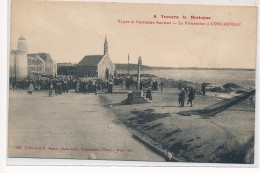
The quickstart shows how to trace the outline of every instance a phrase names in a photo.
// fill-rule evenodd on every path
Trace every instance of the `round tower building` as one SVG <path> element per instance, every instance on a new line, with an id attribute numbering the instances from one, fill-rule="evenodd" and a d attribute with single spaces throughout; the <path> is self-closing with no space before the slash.
<path id="1" fill-rule="evenodd" d="M 15 74 L 16 80 L 23 80 L 23 79 L 28 77 L 28 65 L 27 54 L 28 50 L 26 42 L 26 40 L 22 35 L 18 40 L 18 44 L 17 49 L 15 55 L 14 63 L 15 65 Z"/>

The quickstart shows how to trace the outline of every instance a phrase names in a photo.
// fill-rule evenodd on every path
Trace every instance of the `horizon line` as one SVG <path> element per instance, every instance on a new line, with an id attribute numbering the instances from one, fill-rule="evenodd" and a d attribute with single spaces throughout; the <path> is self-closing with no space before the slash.
<path id="1" fill-rule="evenodd" d="M 176 67 L 172 66 L 173 67 L 169 66 L 155 66 L 145 65 L 141 65 L 144 66 L 155 68 L 177 68 L 175 69 L 179 68 L 184 69 L 190 69 L 188 68 L 193 69 L 234 69 L 249 70 L 256 70 L 256 68 L 251 68 L 235 67 L 183 67 L 185 66 L 180 67 Z M 113 64 L 118 64 L 127 65 L 127 63 L 115 63 Z M 138 64 L 130 63 L 128 64 L 132 65 L 136 65 Z"/>
<path id="2" fill-rule="evenodd" d="M 168 68 L 183 69 L 216 69 L 231 70 L 256 70 L 256 68 L 250 68 L 234 67 L 182 67 L 184 66 L 180 67 L 162 66 L 157 66 L 143 65 L 145 64 L 141 65 L 144 66 L 152 68 Z M 57 64 L 71 63 L 72 64 L 79 64 L 75 62 L 57 62 Z M 115 65 L 117 64 L 124 65 L 128 65 L 128 63 L 114 63 Z M 133 63 L 129 63 L 129 65 L 138 65 L 134 63 Z"/>

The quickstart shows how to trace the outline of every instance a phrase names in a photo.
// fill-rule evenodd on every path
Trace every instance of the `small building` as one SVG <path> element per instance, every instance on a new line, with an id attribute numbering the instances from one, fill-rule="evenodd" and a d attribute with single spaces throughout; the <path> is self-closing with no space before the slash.
<path id="1" fill-rule="evenodd" d="M 23 80 L 25 78 L 37 78 L 43 76 L 41 75 L 50 76 L 56 76 L 57 74 L 57 65 L 56 63 L 48 53 L 41 53 L 29 54 L 26 42 L 26 39 L 22 36 L 18 39 L 18 43 L 17 50 L 11 50 L 10 55 L 10 78 L 17 81 Z"/>
<path id="2" fill-rule="evenodd" d="M 42 59 L 36 54 L 28 54 L 28 76 L 31 78 L 36 78 L 41 77 L 41 74 L 45 74 L 45 61 Z"/>
<path id="3" fill-rule="evenodd" d="M 107 38 L 105 38 L 104 47 L 104 54 L 102 55 L 88 55 L 83 58 L 77 65 L 75 72 L 75 75 L 79 77 L 84 76 L 93 77 L 97 77 L 101 79 L 106 79 L 115 77 L 114 76 L 115 70 L 115 66 L 111 59 L 110 58 L 108 52 L 108 45 Z"/>
<path id="4" fill-rule="evenodd" d="M 51 57 L 50 54 L 46 53 L 38 53 L 34 54 L 28 54 L 28 76 L 31 78 L 35 78 L 43 76 L 41 75 L 50 76 L 56 76 L 57 74 L 57 65 Z"/>

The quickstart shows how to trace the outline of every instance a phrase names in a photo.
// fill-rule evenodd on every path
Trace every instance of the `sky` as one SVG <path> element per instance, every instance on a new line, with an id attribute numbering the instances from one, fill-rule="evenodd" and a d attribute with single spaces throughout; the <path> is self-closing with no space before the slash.
<path id="1" fill-rule="evenodd" d="M 139 55 L 141 56 L 144 65 L 154 66 L 177 67 L 227 68 L 251 68 L 255 69 L 256 59 L 256 20 L 257 12 L 255 7 L 206 6 L 190 5 L 146 4 L 117 3 L 55 2 L 29 2 L 13 1 L 11 9 L 11 24 L 10 49 L 16 49 L 18 38 L 22 35 L 26 39 L 29 53 L 45 52 L 50 54 L 57 63 L 66 62 L 78 63 L 85 55 L 99 55 L 103 54 L 105 36 L 107 37 L 108 43 L 109 55 L 114 63 L 127 63 L 128 53 L 130 56 L 130 63 L 137 63 Z M 151 21 L 170 22 L 174 23 L 183 22 L 233 22 L 240 23 L 240 26 L 214 26 L 182 25 L 174 24 L 170 25 L 162 24 L 137 24 L 136 20 L 143 21 Z M 202 16 L 210 17 L 210 20 L 191 20 L 190 15 L 197 16 Z M 120 24 L 117 20 L 126 21 L 134 21 L 134 24 Z M 178 16 L 180 19 L 165 18 L 161 18 L 161 15 L 170 16 Z M 187 19 L 182 19 L 183 14 Z M 157 18 L 153 18 L 155 14 Z"/>

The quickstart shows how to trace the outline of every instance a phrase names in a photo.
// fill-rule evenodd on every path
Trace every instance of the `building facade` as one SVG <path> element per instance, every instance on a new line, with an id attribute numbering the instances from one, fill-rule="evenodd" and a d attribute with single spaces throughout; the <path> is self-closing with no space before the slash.
<path id="1" fill-rule="evenodd" d="M 83 76 L 93 77 L 97 77 L 101 79 L 106 79 L 115 77 L 114 76 L 115 70 L 115 66 L 111 59 L 110 58 L 108 52 L 108 43 L 106 38 L 105 37 L 104 48 L 104 54 L 102 55 L 88 55 L 83 58 L 78 64 L 75 71 L 75 75 L 80 77 Z"/>
<path id="2" fill-rule="evenodd" d="M 28 54 L 28 74 L 29 78 L 36 78 L 41 77 L 42 74 L 45 74 L 45 61 L 42 59 L 37 55 L 32 54 Z"/>
<path id="3" fill-rule="evenodd" d="M 56 76 L 57 74 L 57 64 L 50 55 L 49 53 L 39 53 L 35 54 L 38 55 L 45 63 L 45 70 L 43 74 L 43 75 L 52 76 Z"/>
<path id="4" fill-rule="evenodd" d="M 10 74 L 10 78 L 15 80 L 18 81 L 22 80 L 25 78 L 38 78 L 44 75 L 47 76 L 56 76 L 57 74 L 57 65 L 56 63 L 51 57 L 48 53 L 46 53 L 28 54 L 28 50 L 26 42 L 26 39 L 22 36 L 18 39 L 18 43 L 17 50 L 11 50 L 10 55 L 10 70 L 9 68 Z"/>

